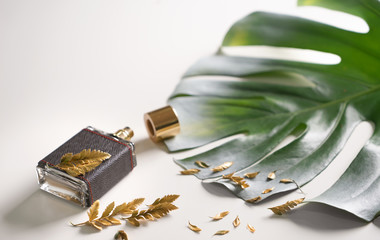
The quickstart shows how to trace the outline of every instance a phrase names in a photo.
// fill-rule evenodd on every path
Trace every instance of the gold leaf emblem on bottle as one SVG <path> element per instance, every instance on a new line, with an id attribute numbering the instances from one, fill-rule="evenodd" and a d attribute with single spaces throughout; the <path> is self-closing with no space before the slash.
<path id="1" fill-rule="evenodd" d="M 70 175 L 74 177 L 81 175 L 83 175 L 88 172 L 93 170 L 105 160 L 110 158 L 112 156 L 108 153 L 97 150 L 85 149 L 78 153 L 74 155 L 71 153 L 67 153 L 62 156 L 60 162 L 56 167 L 64 171 Z"/>

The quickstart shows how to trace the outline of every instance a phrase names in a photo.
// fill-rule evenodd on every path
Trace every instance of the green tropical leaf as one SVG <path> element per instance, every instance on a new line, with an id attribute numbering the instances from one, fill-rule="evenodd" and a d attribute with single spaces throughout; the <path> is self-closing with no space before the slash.
<path id="1" fill-rule="evenodd" d="M 190 68 L 171 96 L 169 102 L 177 111 L 181 125 L 181 133 L 174 138 L 164 141 L 171 152 L 198 147 L 237 134 L 243 135 L 206 152 L 184 159 L 176 161 L 185 168 L 194 168 L 196 161 L 205 161 L 211 168 L 203 168 L 195 175 L 200 179 L 218 178 L 214 181 L 224 185 L 241 198 L 247 201 L 255 202 L 277 193 L 297 189 L 296 183 L 281 183 L 280 179 L 291 179 L 301 186 L 312 180 L 328 166 L 342 149 L 353 130 L 363 121 L 370 121 L 376 126 L 373 135 L 338 181 L 327 191 L 311 201 L 327 204 L 350 212 L 367 221 L 373 220 L 380 212 L 380 127 L 380 81 L 379 77 L 380 59 L 380 29 L 376 27 L 380 22 L 380 1 L 374 0 L 301 0 L 298 5 L 314 5 L 341 11 L 360 17 L 366 21 L 371 31 L 365 34 L 349 31 L 321 23 L 293 16 L 261 12 L 255 12 L 235 23 L 225 36 L 221 50 L 216 55 L 202 59 Z M 223 53 L 223 47 L 263 45 L 314 50 L 338 55 L 342 60 L 337 64 L 318 64 L 285 60 L 230 56 Z M 234 172 L 241 177 L 246 173 L 261 172 L 254 178 L 245 180 L 251 186 L 244 189 L 221 177 Z M 271 154 L 277 145 L 290 135 L 295 136 L 295 140 Z M 220 172 L 216 172 L 209 170 L 226 162 L 234 162 L 232 166 Z M 276 179 L 271 180 L 266 177 L 275 170 Z M 288 84 L 295 79 L 305 84 Z M 279 84 L 270 83 L 274 77 Z M 269 192 L 264 190 L 274 188 Z"/>

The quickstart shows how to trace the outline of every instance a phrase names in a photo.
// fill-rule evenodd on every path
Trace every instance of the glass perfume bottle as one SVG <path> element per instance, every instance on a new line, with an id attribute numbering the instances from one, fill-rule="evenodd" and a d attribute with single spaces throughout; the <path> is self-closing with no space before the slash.
<path id="1" fill-rule="evenodd" d="M 111 134 L 98 130 L 92 127 L 86 127 L 46 157 L 38 162 L 36 169 L 39 183 L 41 189 L 54 195 L 88 208 L 95 201 L 101 197 L 131 171 L 136 165 L 135 146 L 130 140 L 133 136 L 133 131 L 128 127 Z M 89 153 L 90 151 L 104 154 L 108 157 L 91 170 L 87 169 L 87 166 L 91 166 L 94 162 L 99 161 L 99 157 L 90 158 Z M 73 169 L 77 170 L 83 164 L 87 172 L 79 174 L 74 174 L 68 170 Z M 67 166 L 69 160 L 72 168 L 64 168 L 59 166 Z M 76 158 L 76 162 L 71 160 Z"/>

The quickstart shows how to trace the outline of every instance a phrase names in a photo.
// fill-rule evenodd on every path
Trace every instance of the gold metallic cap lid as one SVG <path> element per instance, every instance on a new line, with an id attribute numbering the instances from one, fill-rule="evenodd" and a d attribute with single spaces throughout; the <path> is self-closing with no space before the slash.
<path id="1" fill-rule="evenodd" d="M 144 114 L 144 121 L 149 135 L 151 139 L 155 142 L 161 141 L 161 140 L 172 137 L 176 135 L 180 132 L 180 125 L 176 114 L 174 110 L 170 105 L 165 107 L 161 108 L 154 111 L 150 112 Z"/>

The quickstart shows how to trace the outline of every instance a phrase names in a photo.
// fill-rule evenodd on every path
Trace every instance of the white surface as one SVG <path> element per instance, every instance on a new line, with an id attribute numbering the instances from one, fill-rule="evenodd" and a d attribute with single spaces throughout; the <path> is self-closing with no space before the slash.
<path id="1" fill-rule="evenodd" d="M 297 239 L 378 239 L 380 232 L 380 220 L 366 224 L 346 213 L 321 205 L 306 205 L 283 217 L 273 216 L 267 208 L 303 196 L 296 192 L 275 198 L 258 205 L 248 205 L 220 186 L 202 183 L 194 177 L 177 175 L 181 168 L 172 162 L 172 156 L 148 140 L 142 120 L 143 113 L 165 105 L 166 100 L 186 69 L 199 58 L 213 53 L 219 45 L 225 32 L 234 21 L 255 10 L 262 9 L 281 11 L 294 10 L 296 1 L 275 0 L 269 1 L 223 1 L 219 0 L 199 1 L 152 0 L 148 1 L 48 0 L 0 0 L 0 134 L 2 195 L 0 199 L 0 239 L 111 239 L 119 229 L 125 230 L 131 240 L 152 239 Z M 180 208 L 158 222 L 149 222 L 138 228 L 129 225 L 111 226 L 100 232 L 88 227 L 74 228 L 68 223 L 87 220 L 85 210 L 40 191 L 36 182 L 35 169 L 36 163 L 74 134 L 88 124 L 109 132 L 128 125 L 135 130 L 138 165 L 131 173 L 101 199 L 101 209 L 113 200 L 118 204 L 139 197 L 145 197 L 148 203 L 166 194 L 181 194 L 176 203 Z M 364 125 L 332 167 L 303 189 L 310 197 L 322 192 L 338 178 L 370 133 L 368 125 Z M 209 217 L 226 210 L 232 213 L 219 222 L 210 222 Z M 186 228 L 188 220 L 202 228 L 202 232 L 197 234 Z M 222 229 L 232 230 L 228 235 L 212 237 L 213 233 Z M 232 223 L 237 214 L 243 224 L 238 228 L 233 230 Z M 245 227 L 248 222 L 258 230 L 253 235 Z"/>

